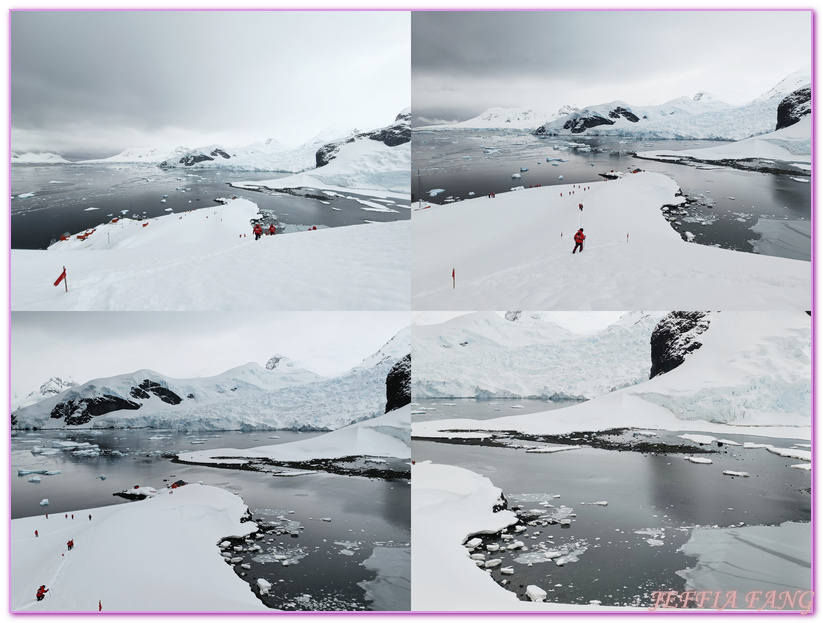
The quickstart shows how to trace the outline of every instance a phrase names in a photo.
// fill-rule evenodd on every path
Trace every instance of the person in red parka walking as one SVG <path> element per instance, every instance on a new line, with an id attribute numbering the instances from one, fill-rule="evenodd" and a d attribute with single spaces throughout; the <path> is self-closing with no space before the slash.
<path id="1" fill-rule="evenodd" d="M 583 233 L 583 228 L 580 228 L 574 236 L 575 246 L 573 251 L 573 255 L 577 250 L 578 246 L 582 254 L 583 248 L 583 243 L 586 237 Z"/>
<path id="2" fill-rule="evenodd" d="M 255 236 L 255 240 L 259 240 L 263 233 L 262 228 L 259 224 L 255 224 L 253 230 L 253 232 Z"/>
<path id="3" fill-rule="evenodd" d="M 268 235 L 275 235 L 276 231 L 275 225 L 273 224 L 271 224 L 268 230 Z"/>

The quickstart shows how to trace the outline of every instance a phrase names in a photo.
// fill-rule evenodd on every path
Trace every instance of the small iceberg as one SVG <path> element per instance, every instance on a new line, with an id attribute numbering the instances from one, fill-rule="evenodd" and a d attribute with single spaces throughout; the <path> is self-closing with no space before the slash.
<path id="1" fill-rule="evenodd" d="M 106 475 L 102 474 L 101 474 L 96 477 L 102 481 L 106 480 Z"/>
<path id="2" fill-rule="evenodd" d="M 516 174 L 512 174 L 511 177 L 513 179 L 520 179 L 522 176 L 518 173 L 514 173 Z"/>
<path id="3" fill-rule="evenodd" d="M 42 478 L 38 475 L 33 475 L 28 478 L 28 482 L 33 483 L 40 483 Z"/>
<path id="4" fill-rule="evenodd" d="M 47 499 L 42 499 L 39 504 L 42 506 L 48 506 L 49 504 L 49 500 Z"/>
<path id="5" fill-rule="evenodd" d="M 520 167 L 520 172 L 525 172 L 529 171 L 529 168 L 525 167 Z"/>
<path id="6" fill-rule="evenodd" d="M 564 178 L 564 176 L 563 175 L 559 175 L 558 178 L 559 180 L 563 180 Z"/>
<path id="7" fill-rule="evenodd" d="M 432 189 L 428 191 L 428 193 L 430 197 L 434 197 L 441 193 L 445 192 L 445 189 L 435 188 L 437 189 Z"/>

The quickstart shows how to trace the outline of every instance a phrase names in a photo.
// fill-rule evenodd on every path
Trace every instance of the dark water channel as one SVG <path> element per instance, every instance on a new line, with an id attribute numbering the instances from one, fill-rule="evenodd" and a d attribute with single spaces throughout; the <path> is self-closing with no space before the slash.
<path id="1" fill-rule="evenodd" d="M 413 459 L 459 466 L 488 477 L 507 499 L 509 508 L 522 511 L 520 527 L 509 530 L 510 534 L 484 538 L 484 546 L 495 542 L 502 547 L 492 555 L 503 563 L 491 572 L 494 579 L 526 601 L 525 587 L 536 584 L 548 593 L 547 601 L 574 604 L 599 603 L 610 606 L 652 606 L 654 591 L 684 590 L 685 582 L 676 572 L 696 566 L 696 559 L 678 552 L 696 527 L 727 527 L 743 525 L 775 525 L 787 521 L 811 521 L 810 473 L 788 467 L 801 461 L 779 457 L 763 449 L 744 449 L 740 446 L 701 446 L 661 430 L 655 440 L 716 451 L 692 456 L 712 458 L 712 465 L 696 464 L 684 459 L 690 454 L 657 454 L 583 447 L 549 454 L 527 453 L 523 450 L 414 440 Z M 787 447 L 802 441 L 732 435 L 725 438 L 742 443 L 749 441 Z M 548 514 L 556 520 L 570 518 L 569 526 L 539 520 L 529 526 L 529 521 Z M 546 559 L 545 551 L 559 552 L 558 558 L 566 557 L 565 564 Z M 750 477 L 732 477 L 721 474 L 725 470 L 748 472 Z M 506 547 L 517 539 L 526 547 L 510 550 Z M 505 567 L 513 567 L 513 574 L 502 574 Z"/>
<path id="2" fill-rule="evenodd" d="M 288 610 L 402 610 L 410 608 L 408 581 L 410 574 L 409 542 L 410 514 L 408 480 L 389 481 L 316 472 L 292 477 L 275 477 L 267 473 L 172 463 L 168 457 L 177 452 L 219 448 L 244 448 L 290 442 L 319 434 L 288 431 L 183 433 L 174 431 L 110 430 L 103 431 L 15 433 L 11 439 L 11 518 L 50 513 L 57 514 L 108 505 L 133 503 L 112 494 L 137 485 L 161 488 L 178 479 L 221 487 L 240 496 L 263 531 L 263 538 L 253 540 L 261 549 L 234 553 L 244 560 L 233 568 L 257 591 L 256 578 L 263 578 L 273 585 L 268 596 L 260 597 L 269 607 Z M 31 447 L 48 445 L 51 440 L 87 441 L 100 447 L 101 456 L 76 456 L 67 450 L 55 455 L 32 455 Z M 30 475 L 18 476 L 18 469 L 61 470 L 60 475 L 41 475 L 40 483 L 29 482 Z M 387 592 L 372 589 L 373 583 L 389 583 L 401 589 Z M 374 555 L 384 561 L 381 566 L 366 562 Z M 44 508 L 38 503 L 46 497 L 50 503 Z"/>
<path id="3" fill-rule="evenodd" d="M 639 168 L 665 174 L 675 179 L 690 203 L 672 216 L 671 226 L 685 237 L 687 231 L 694 235 L 694 242 L 736 250 L 811 260 L 811 185 L 792 178 L 809 180 L 808 173 L 798 169 L 796 174 L 768 173 L 702 165 L 694 166 L 635 158 L 632 152 L 695 149 L 723 145 L 720 141 L 637 140 L 617 137 L 561 137 L 539 138 L 525 132 L 494 130 L 414 131 L 412 140 L 412 188 L 414 197 L 440 204 L 490 193 L 502 193 L 519 186 L 541 186 L 602 182 L 601 173 Z M 443 190 L 431 197 L 431 190 Z"/>
<path id="4" fill-rule="evenodd" d="M 16 165 L 11 167 L 11 249 L 45 249 L 62 234 L 80 232 L 120 216 L 131 218 L 152 218 L 175 212 L 214 207 L 216 197 L 241 196 L 257 204 L 269 222 L 276 222 L 279 230 L 287 232 L 317 226 L 333 227 L 375 221 L 391 221 L 411 218 L 408 201 L 379 200 L 350 193 L 325 193 L 318 191 L 292 194 L 260 192 L 229 187 L 232 182 L 271 180 L 287 176 L 281 173 L 173 170 L 166 170 L 150 165 Z M 386 211 L 378 211 L 358 199 L 385 206 Z"/>

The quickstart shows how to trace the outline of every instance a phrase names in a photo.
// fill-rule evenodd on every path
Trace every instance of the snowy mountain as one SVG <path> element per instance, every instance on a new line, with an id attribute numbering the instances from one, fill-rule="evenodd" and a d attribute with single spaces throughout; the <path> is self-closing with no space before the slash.
<path id="1" fill-rule="evenodd" d="M 411 114 L 410 109 L 406 108 L 399 113 L 391 125 L 367 132 L 356 133 L 346 138 L 330 142 L 318 149 L 315 155 L 315 163 L 317 168 L 323 167 L 333 160 L 343 145 L 364 139 L 377 141 L 389 147 L 394 147 L 411 142 L 411 128 L 410 124 Z"/>
<path id="2" fill-rule="evenodd" d="M 91 428 L 124 428 L 131 427 L 170 428 L 180 430 L 247 430 L 280 428 L 304 430 L 335 429 L 354 421 L 372 418 L 384 413 L 386 401 L 386 379 L 389 371 L 402 357 L 384 357 L 379 355 L 401 350 L 394 339 L 365 361 L 377 363 L 367 366 L 361 365 L 338 377 L 326 378 L 294 365 L 280 356 L 271 368 L 249 363 L 213 377 L 190 379 L 174 379 L 150 370 L 141 370 L 128 374 L 94 380 L 68 389 L 34 404 L 16 409 L 12 414 L 12 427 L 21 429 L 78 427 Z M 410 350 L 406 340 L 406 354 Z"/>
<path id="3" fill-rule="evenodd" d="M 697 338 L 709 328 L 709 320 L 707 312 L 673 312 L 668 315 L 655 327 L 651 337 L 651 353 L 652 365 L 649 379 L 670 371 L 682 364 L 688 355 L 703 345 Z"/>
<path id="4" fill-rule="evenodd" d="M 132 147 L 128 148 L 116 155 L 106 158 L 80 161 L 76 164 L 116 164 L 120 163 L 129 164 L 149 164 L 156 165 L 164 160 L 177 158 L 182 156 L 189 151 L 189 148 L 181 146 L 169 152 L 169 149 L 157 148 L 140 148 Z"/>
<path id="5" fill-rule="evenodd" d="M 432 126 L 418 126 L 414 129 L 429 130 L 454 129 L 506 129 L 531 130 L 546 122 L 547 119 L 553 119 L 577 110 L 573 107 L 565 106 L 557 113 L 552 115 L 542 110 L 531 108 L 503 108 L 497 107 L 489 108 L 479 115 L 471 119 L 457 123 Z"/>
<path id="6" fill-rule="evenodd" d="M 11 402 L 11 408 L 13 412 L 17 408 L 37 403 L 46 398 L 56 395 L 69 388 L 76 386 L 77 383 L 69 379 L 62 379 L 59 377 L 53 377 L 41 385 L 39 389 L 30 393 L 23 397 L 12 395 Z"/>
<path id="7" fill-rule="evenodd" d="M 393 124 L 370 132 L 360 133 L 341 141 L 326 144 L 315 154 L 317 168 L 283 178 L 265 181 L 233 183 L 233 187 L 248 189 L 269 189 L 274 190 L 300 187 L 358 191 L 367 194 L 379 194 L 392 193 L 405 198 L 410 194 L 411 182 L 410 109 L 403 109 Z"/>
<path id="8" fill-rule="evenodd" d="M 13 152 L 11 154 L 11 164 L 69 164 L 70 162 L 57 154 L 51 153 L 26 153 L 20 154 Z"/>
<path id="9" fill-rule="evenodd" d="M 682 97 L 657 106 L 635 106 L 619 101 L 591 106 L 545 123 L 533 131 L 536 136 L 575 135 L 580 134 L 606 136 L 632 136 L 639 139 L 688 139 L 739 140 L 773 131 L 777 108 L 786 95 L 811 82 L 810 73 L 797 72 L 751 102 L 741 106 L 733 106 L 702 92 L 692 97 Z"/>
<path id="10" fill-rule="evenodd" d="M 601 430 L 617 427 L 651 428 L 729 433 L 745 431 L 751 434 L 779 437 L 808 438 L 811 424 L 811 318 L 804 312 L 711 312 L 705 317 L 709 326 L 699 337 L 702 346 L 688 354 L 681 365 L 649 380 L 603 395 L 581 404 L 552 412 L 551 419 L 540 413 L 481 421 L 451 420 L 418 423 L 413 426 L 413 434 L 420 437 L 449 436 L 453 430 L 516 430 L 530 434 L 549 434 Z M 587 373 L 588 350 L 567 354 L 564 361 L 569 368 L 583 367 L 583 374 Z M 673 333 L 683 335 L 691 330 L 684 327 Z"/>
<path id="11" fill-rule="evenodd" d="M 796 90 L 791 93 L 782 100 L 778 106 L 776 130 L 788 127 L 800 121 L 800 119 L 811 113 L 811 88 L 807 86 Z"/>
<path id="12" fill-rule="evenodd" d="M 549 399 L 587 399 L 647 380 L 651 363 L 649 347 L 650 336 L 661 315 L 631 312 L 602 331 L 591 334 L 578 334 L 564 328 L 542 313 L 508 313 L 505 318 L 494 312 L 479 312 L 458 317 L 439 325 L 415 325 L 413 332 L 413 393 L 415 397 L 478 397 L 523 397 Z"/>

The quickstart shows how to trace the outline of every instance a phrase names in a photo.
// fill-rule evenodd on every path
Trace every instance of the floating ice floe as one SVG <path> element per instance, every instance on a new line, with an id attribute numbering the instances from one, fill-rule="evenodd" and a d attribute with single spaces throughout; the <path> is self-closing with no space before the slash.
<path id="1" fill-rule="evenodd" d="M 525 453 L 553 453 L 563 451 L 581 449 L 581 446 L 559 446 L 555 447 L 535 447 L 526 449 Z"/>
<path id="2" fill-rule="evenodd" d="M 558 176 L 559 181 L 560 180 L 562 180 L 565 178 L 563 177 L 565 176 L 562 175 Z"/>
<path id="3" fill-rule="evenodd" d="M 40 483 L 41 481 L 41 477 L 37 475 L 33 475 L 28 478 L 28 482 L 33 483 Z"/>
<path id="4" fill-rule="evenodd" d="M 483 541 L 479 538 L 476 537 L 466 542 L 465 547 L 472 549 L 477 547 L 481 545 Z"/>
<path id="5" fill-rule="evenodd" d="M 264 579 L 260 578 L 257 581 L 257 585 L 261 595 L 267 595 L 272 586 L 273 585 Z"/>
<path id="6" fill-rule="evenodd" d="M 525 167 L 520 167 L 520 172 L 525 172 L 529 171 L 529 168 Z"/>
<path id="7" fill-rule="evenodd" d="M 526 589 L 526 595 L 534 602 L 543 602 L 547 595 L 546 591 L 542 589 L 535 585 L 529 585 Z"/>
<path id="8" fill-rule="evenodd" d="M 769 445 L 766 450 L 782 457 L 791 458 L 811 462 L 811 451 L 792 448 L 777 448 Z"/>
<path id="9" fill-rule="evenodd" d="M 96 477 L 96 478 L 101 480 L 102 481 L 106 480 L 106 478 L 107 478 L 105 474 L 101 474 Z"/>
<path id="10" fill-rule="evenodd" d="M 42 506 L 48 506 L 49 504 L 49 500 L 47 499 L 42 499 L 39 504 Z"/>
<path id="11" fill-rule="evenodd" d="M 27 198 L 35 196 L 35 193 L 31 192 L 27 193 L 24 193 L 19 195 L 18 194 L 16 198 Z"/>
<path id="12" fill-rule="evenodd" d="M 745 477 L 749 477 L 749 473 L 741 471 L 725 470 L 724 469 L 723 474 L 723 475 L 734 476 Z"/>
<path id="13" fill-rule="evenodd" d="M 511 177 L 513 179 L 520 179 L 522 176 L 518 173 L 514 173 L 516 174 L 512 174 Z"/>
<path id="14" fill-rule="evenodd" d="M 701 445 L 709 445 L 717 439 L 714 437 L 709 435 L 689 434 L 678 435 L 681 438 L 695 442 Z"/>
<path id="15" fill-rule="evenodd" d="M 432 189 L 428 191 L 428 193 L 430 197 L 434 197 L 441 193 L 445 192 L 445 189 L 435 188 L 437 189 Z"/>
<path id="16" fill-rule="evenodd" d="M 811 463 L 805 463 L 803 464 L 797 464 L 789 466 L 792 468 L 808 471 L 812 470 L 811 469 Z"/>
<path id="17" fill-rule="evenodd" d="M 701 457 L 684 457 L 686 461 L 687 460 L 694 463 L 699 464 L 711 464 L 714 462 L 710 459 Z"/>
<path id="18" fill-rule="evenodd" d="M 691 232 L 685 230 L 684 235 L 687 241 L 692 242 L 695 238 L 695 234 Z"/>
<path id="19" fill-rule="evenodd" d="M 804 183 L 810 183 L 810 178 L 804 178 L 792 177 L 789 179 L 792 179 L 794 181 Z"/>
<path id="20" fill-rule="evenodd" d="M 85 211 L 94 211 L 100 209 L 95 207 L 90 207 L 85 209 L 83 210 Z"/>

